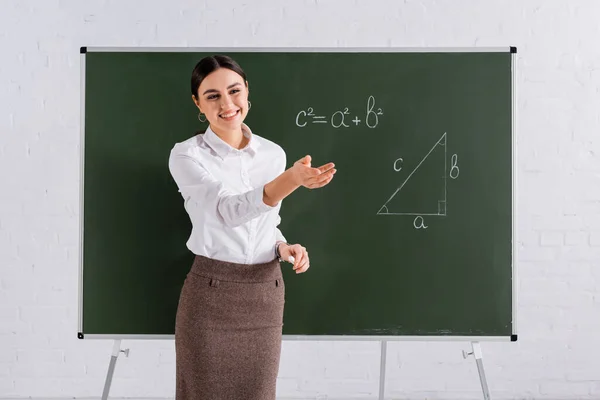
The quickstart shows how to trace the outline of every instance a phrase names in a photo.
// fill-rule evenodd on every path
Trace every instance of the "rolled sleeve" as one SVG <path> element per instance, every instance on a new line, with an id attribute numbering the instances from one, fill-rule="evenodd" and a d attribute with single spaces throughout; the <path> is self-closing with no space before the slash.
<path id="1" fill-rule="evenodd" d="M 274 206 L 271 206 L 265 203 L 264 202 L 263 197 L 265 184 L 260 186 L 252 190 L 251 192 L 253 192 L 252 199 L 253 202 L 256 206 L 258 211 L 260 212 L 264 212 L 269 211 L 277 207 L 278 203 Z"/>
<path id="2" fill-rule="evenodd" d="M 222 183 L 218 181 L 196 160 L 189 156 L 182 154 L 171 154 L 169 161 L 169 168 L 172 176 L 185 200 L 193 200 L 207 207 L 212 207 L 223 220 L 226 226 L 235 227 L 247 222 L 274 208 L 264 203 L 263 198 L 263 186 L 251 190 L 240 194 L 234 194 L 227 190 Z"/>
<path id="3" fill-rule="evenodd" d="M 287 240 L 281 231 L 278 227 L 278 226 L 281 222 L 281 218 L 278 214 L 277 219 L 277 221 L 275 230 L 276 236 L 276 243 L 281 242 L 286 242 L 287 244 Z"/>

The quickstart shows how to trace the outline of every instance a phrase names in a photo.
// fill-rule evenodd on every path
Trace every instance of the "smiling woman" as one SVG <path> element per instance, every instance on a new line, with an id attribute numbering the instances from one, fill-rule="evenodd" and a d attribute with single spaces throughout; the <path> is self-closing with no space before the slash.
<path id="1" fill-rule="evenodd" d="M 278 226 L 280 222 L 279 211 L 283 199 L 300 187 L 314 189 L 328 185 L 336 171 L 332 162 L 317 168 L 311 166 L 311 158 L 308 154 L 286 170 L 286 154 L 279 145 L 252 132 L 244 121 L 250 109 L 248 81 L 241 67 L 228 56 L 216 55 L 202 59 L 194 68 L 191 81 L 192 99 L 199 110 L 198 120 L 210 123 L 206 131 L 174 145 L 169 158 L 169 169 L 179 189 L 192 224 L 192 231 L 187 243 L 188 248 L 196 256 L 182 288 L 177 311 L 175 333 L 176 357 L 176 399 L 215 398 L 258 400 L 274 400 L 281 347 L 285 290 L 280 265 L 280 260 L 293 260 L 295 273 L 303 273 L 310 267 L 307 249 L 299 244 L 288 244 Z"/>
<path id="2" fill-rule="evenodd" d="M 239 143 L 232 143 L 240 128 L 240 124 L 245 118 L 250 108 L 248 85 L 245 73 L 232 59 L 219 56 L 206 59 L 195 68 L 192 75 L 192 98 L 200 112 L 199 117 L 202 121 L 202 114 L 210 121 L 211 127 L 219 136 L 236 148 L 244 147 L 247 142 Z"/>

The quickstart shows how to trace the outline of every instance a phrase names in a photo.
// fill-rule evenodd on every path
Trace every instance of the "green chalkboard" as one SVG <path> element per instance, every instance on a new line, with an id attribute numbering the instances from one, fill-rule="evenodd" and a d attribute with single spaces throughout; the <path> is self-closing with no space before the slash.
<path id="1" fill-rule="evenodd" d="M 252 108 L 246 121 L 255 133 L 278 143 L 286 151 L 288 165 L 309 153 L 315 166 L 334 161 L 338 172 L 330 185 L 318 190 L 299 189 L 282 202 L 280 228 L 290 242 L 304 244 L 311 256 L 311 267 L 306 274 L 293 274 L 289 263 L 282 264 L 286 286 L 284 332 L 287 337 L 364 336 L 464 338 L 473 337 L 516 339 L 514 304 L 514 147 L 514 49 L 82 49 L 82 141 L 80 306 L 79 337 L 171 337 L 179 294 L 194 257 L 185 246 L 191 226 L 167 164 L 170 148 L 207 127 L 198 121 L 189 86 L 191 72 L 198 59 L 209 54 L 229 54 L 241 64 L 248 76 Z"/>

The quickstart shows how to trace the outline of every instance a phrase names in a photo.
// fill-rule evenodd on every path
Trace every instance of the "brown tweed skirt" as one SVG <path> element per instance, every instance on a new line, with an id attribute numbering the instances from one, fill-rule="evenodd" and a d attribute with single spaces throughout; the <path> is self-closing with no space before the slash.
<path id="1" fill-rule="evenodd" d="M 276 396 L 276 382 L 278 373 L 281 348 L 284 301 L 284 285 L 280 264 L 276 257 L 272 262 L 256 264 L 240 264 L 216 260 L 197 255 L 183 285 L 177 310 L 175 332 L 176 368 L 176 400 L 274 400 Z"/>

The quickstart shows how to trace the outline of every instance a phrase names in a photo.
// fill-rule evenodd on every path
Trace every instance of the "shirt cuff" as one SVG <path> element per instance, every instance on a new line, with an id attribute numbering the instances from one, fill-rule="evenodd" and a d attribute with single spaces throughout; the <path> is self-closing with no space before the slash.
<path id="1" fill-rule="evenodd" d="M 287 244 L 287 240 L 280 230 L 281 229 L 276 228 L 276 242 L 286 242 Z"/>
<path id="2" fill-rule="evenodd" d="M 275 206 L 271 206 L 264 203 L 263 199 L 264 187 L 266 185 L 261 185 L 261 186 L 254 189 L 253 197 L 253 201 L 259 212 L 265 212 L 271 210 L 275 208 L 280 204 L 276 202 Z"/>

